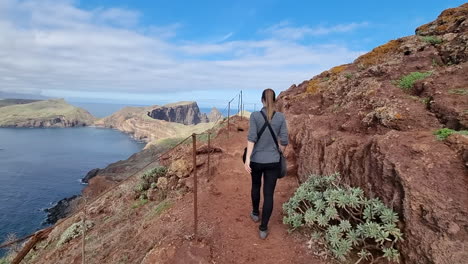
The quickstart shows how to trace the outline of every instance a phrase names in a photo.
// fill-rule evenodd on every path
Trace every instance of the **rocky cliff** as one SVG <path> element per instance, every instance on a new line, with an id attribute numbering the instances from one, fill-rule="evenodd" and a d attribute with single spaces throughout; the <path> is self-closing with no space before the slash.
<path id="1" fill-rule="evenodd" d="M 0 127 L 63 127 L 84 126 L 93 124 L 95 119 L 90 113 L 83 109 L 71 105 L 67 103 L 62 99 L 49 99 L 51 100 L 37 101 L 11 100 L 5 101 L 1 104 L 6 105 L 0 108 Z"/>
<path id="2" fill-rule="evenodd" d="M 178 103 L 166 104 L 168 105 L 154 107 L 149 113 L 148 115 L 153 118 L 159 120 L 164 120 L 164 121 L 180 123 L 186 125 L 194 125 L 200 123 L 205 123 L 209 122 L 208 118 L 205 114 L 200 112 L 199 108 L 196 102 L 176 102 Z"/>
<path id="3" fill-rule="evenodd" d="M 279 97 L 279 107 L 286 115 L 290 129 L 291 147 L 288 152 L 302 181 L 310 173 L 323 174 L 340 172 L 348 183 L 362 187 L 369 196 L 381 198 L 400 214 L 406 239 L 400 246 L 404 263 L 465 263 L 468 258 L 468 180 L 468 139 L 460 130 L 468 129 L 468 3 L 457 8 L 445 10 L 435 21 L 417 28 L 415 35 L 393 40 L 356 59 L 353 63 L 335 67 L 281 93 Z M 433 133 L 443 127 L 453 129 L 454 133 L 444 140 L 438 140 Z"/>
<path id="4" fill-rule="evenodd" d="M 135 138 L 147 142 L 154 142 L 161 139 L 166 138 L 186 137 L 192 133 L 200 132 L 205 130 L 213 124 L 207 123 L 206 122 L 195 125 L 186 125 L 174 122 L 175 120 L 191 122 L 196 120 L 194 113 L 199 113 L 198 106 L 196 104 L 189 103 L 191 104 L 175 105 L 167 105 L 163 107 L 158 106 L 140 107 L 126 107 L 107 117 L 100 119 L 95 122 L 95 125 L 98 126 L 117 129 L 130 134 Z M 152 111 L 155 113 L 161 109 L 164 109 L 168 115 L 175 114 L 170 118 L 176 118 L 169 121 L 156 119 L 151 116 Z M 185 117 L 184 118 L 183 113 L 190 115 Z M 189 110 L 189 106 L 194 107 L 192 110 Z"/>
<path id="5" fill-rule="evenodd" d="M 209 122 L 216 122 L 222 120 L 223 116 L 222 114 L 217 108 L 213 107 L 208 115 L 207 115 Z"/>

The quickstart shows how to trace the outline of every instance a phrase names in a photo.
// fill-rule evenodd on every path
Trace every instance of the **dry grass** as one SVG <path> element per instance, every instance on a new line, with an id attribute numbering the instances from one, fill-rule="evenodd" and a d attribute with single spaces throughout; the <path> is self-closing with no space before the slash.
<path id="1" fill-rule="evenodd" d="M 344 71 L 346 69 L 346 65 L 339 65 L 341 66 L 336 66 L 330 69 L 329 72 L 333 75 L 337 75 Z"/>
<path id="2" fill-rule="evenodd" d="M 308 85 L 306 89 L 306 93 L 313 94 L 317 93 L 319 89 L 319 86 L 320 80 L 316 78 L 317 79 L 313 79 L 308 82 Z"/>
<path id="3" fill-rule="evenodd" d="M 377 64 L 382 62 L 387 54 L 394 52 L 396 52 L 399 46 L 400 46 L 400 42 L 397 40 L 392 40 L 387 43 L 378 47 L 374 48 L 372 51 L 361 56 L 356 59 L 356 63 L 366 66 L 369 66 Z"/>

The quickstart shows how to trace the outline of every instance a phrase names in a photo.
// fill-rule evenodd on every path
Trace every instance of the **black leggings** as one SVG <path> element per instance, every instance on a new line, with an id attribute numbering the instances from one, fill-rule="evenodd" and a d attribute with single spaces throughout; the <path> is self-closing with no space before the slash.
<path id="1" fill-rule="evenodd" d="M 280 163 L 259 163 L 251 162 L 250 165 L 252 172 L 251 171 L 252 180 L 251 199 L 252 197 L 253 214 L 259 215 L 260 191 L 262 183 L 262 174 L 264 178 L 263 196 L 264 200 L 262 214 L 261 224 L 259 228 L 261 231 L 267 230 L 270 217 L 272 213 L 274 198 L 273 200 L 274 192 L 275 188 L 278 177 L 280 173 Z"/>

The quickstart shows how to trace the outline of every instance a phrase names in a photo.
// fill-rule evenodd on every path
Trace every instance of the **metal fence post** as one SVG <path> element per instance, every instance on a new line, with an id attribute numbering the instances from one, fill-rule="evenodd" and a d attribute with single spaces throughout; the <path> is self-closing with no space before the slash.
<path id="1" fill-rule="evenodd" d="M 243 120 L 243 98 L 242 89 L 240 92 L 240 112 L 241 120 Z"/>
<path id="2" fill-rule="evenodd" d="M 86 211 L 87 199 L 88 198 L 84 197 L 84 203 L 82 221 L 82 264 L 85 264 L 86 262 L 85 249 L 85 245 L 86 227 L 87 229 L 86 220 Z"/>
<path id="3" fill-rule="evenodd" d="M 211 142 L 210 144 L 211 138 L 210 140 L 211 136 L 211 132 L 208 132 L 208 161 L 207 159 L 208 167 L 208 176 L 211 177 L 211 173 L 210 160 L 211 150 L 212 152 L 211 147 Z"/>
<path id="4" fill-rule="evenodd" d="M 198 211 L 197 204 L 197 173 L 196 154 L 196 134 L 194 133 L 192 134 L 193 148 L 193 163 L 194 183 L 194 237 L 196 240 L 197 236 L 198 216 L 197 209 Z"/>
<path id="5" fill-rule="evenodd" d="M 229 138 L 230 124 L 230 106 L 231 102 L 229 102 L 228 105 L 228 136 Z"/>

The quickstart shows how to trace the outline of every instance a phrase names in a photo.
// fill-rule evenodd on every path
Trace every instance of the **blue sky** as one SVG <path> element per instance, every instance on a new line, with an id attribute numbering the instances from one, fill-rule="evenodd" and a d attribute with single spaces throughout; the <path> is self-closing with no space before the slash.
<path id="1" fill-rule="evenodd" d="M 0 91 L 43 94 L 78 101 L 111 102 L 135 104 L 159 104 L 182 100 L 197 100 L 201 106 L 222 106 L 240 90 L 244 90 L 247 104 L 257 102 L 261 91 L 268 87 L 275 89 L 278 93 L 335 65 L 352 62 L 356 57 L 389 40 L 413 34 L 416 27 L 435 19 L 444 9 L 461 5 L 464 1 L 273 1 L 167 1 L 83 0 L 79 1 L 29 0 L 0 0 Z"/>

